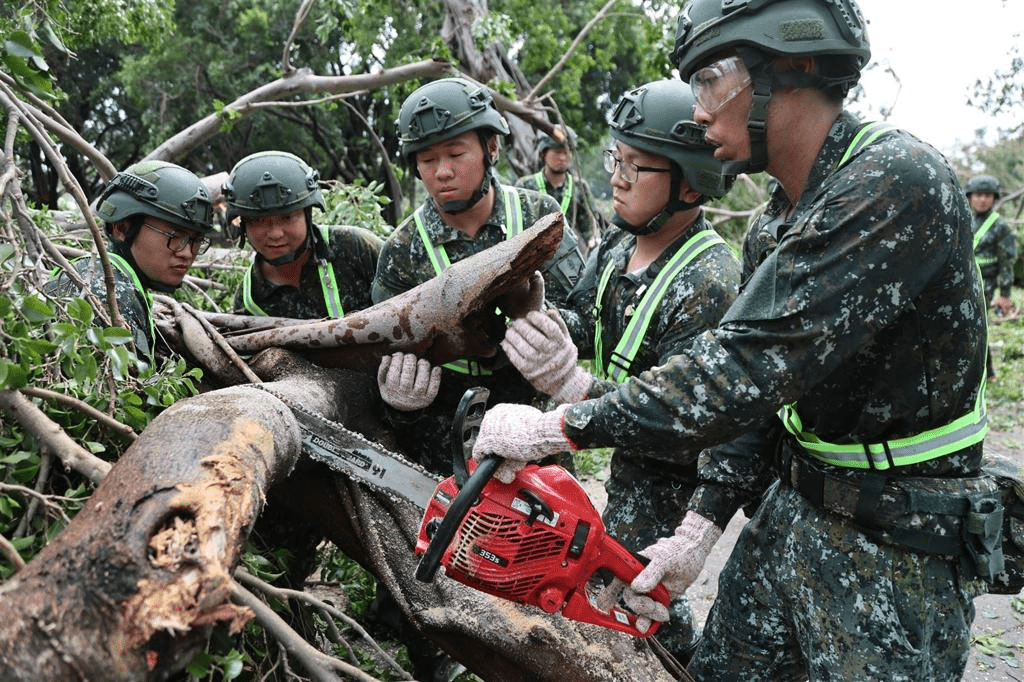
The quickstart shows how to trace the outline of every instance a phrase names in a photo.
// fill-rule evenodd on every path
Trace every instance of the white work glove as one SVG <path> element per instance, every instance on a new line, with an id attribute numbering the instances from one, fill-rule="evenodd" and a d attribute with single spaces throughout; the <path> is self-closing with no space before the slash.
<path id="1" fill-rule="evenodd" d="M 486 411 L 474 443 L 472 456 L 477 462 L 491 455 L 497 455 L 505 459 L 495 472 L 494 477 L 504 483 L 511 483 L 517 474 L 528 462 L 541 459 L 550 455 L 575 449 L 562 432 L 562 417 L 569 404 L 564 404 L 549 412 L 543 412 L 529 405 L 501 403 Z"/>
<path id="2" fill-rule="evenodd" d="M 401 411 L 409 411 L 422 409 L 430 405 L 437 395 L 441 378 L 441 366 L 432 367 L 427 359 L 418 359 L 414 354 L 397 352 L 382 357 L 378 372 L 378 385 L 382 399 L 389 405 Z"/>
<path id="3" fill-rule="evenodd" d="M 669 593 L 670 601 L 682 595 L 699 575 L 712 548 L 723 533 L 713 522 L 692 511 L 688 511 L 682 522 L 676 529 L 673 536 L 659 539 L 656 543 L 638 553 L 649 559 L 650 563 L 623 592 L 623 601 L 638 617 L 636 627 L 642 634 L 649 629 L 652 621 L 666 622 L 669 616 L 666 606 L 645 595 L 662 582 Z"/>
<path id="4" fill-rule="evenodd" d="M 507 329 L 501 345 L 511 362 L 536 390 L 552 397 L 557 403 L 574 403 L 584 400 L 594 377 L 577 364 L 578 353 L 564 321 L 555 309 L 544 312 L 531 310 L 525 317 L 514 320 Z"/>

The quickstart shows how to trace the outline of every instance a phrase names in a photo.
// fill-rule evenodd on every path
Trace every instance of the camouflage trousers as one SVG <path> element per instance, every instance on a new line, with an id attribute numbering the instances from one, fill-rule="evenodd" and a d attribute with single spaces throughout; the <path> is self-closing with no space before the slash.
<path id="1" fill-rule="evenodd" d="M 843 518 L 817 509 L 790 487 L 775 485 L 747 524 L 720 575 L 719 591 L 688 672 L 697 680 L 740 680 L 841 682 L 846 680 L 900 682 L 961 680 L 968 659 L 971 624 L 975 614 L 972 598 L 984 592 L 984 582 L 962 579 L 955 560 L 910 552 L 895 546 L 876 544 Z"/>
<path id="2" fill-rule="evenodd" d="M 671 536 L 685 514 L 688 501 L 695 487 L 695 479 L 685 481 L 669 476 L 653 476 L 651 472 L 632 465 L 621 453 L 616 452 L 611 463 L 611 475 L 605 484 L 608 500 L 603 517 L 607 531 L 629 550 L 638 552 L 655 543 L 659 538 Z M 659 628 L 656 637 L 684 665 L 699 637 L 691 607 L 684 595 L 673 601 L 669 608 L 670 620 Z"/>

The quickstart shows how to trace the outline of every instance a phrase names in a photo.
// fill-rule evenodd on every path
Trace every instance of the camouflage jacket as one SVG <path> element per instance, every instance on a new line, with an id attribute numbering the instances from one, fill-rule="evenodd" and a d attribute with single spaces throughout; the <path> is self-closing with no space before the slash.
<path id="1" fill-rule="evenodd" d="M 435 271 L 425 245 L 418 234 L 413 214 L 404 220 L 387 239 L 383 245 L 373 286 L 373 301 L 376 303 L 408 290 L 436 276 Z M 422 206 L 425 229 L 433 245 L 442 246 L 452 264 L 505 240 L 505 201 L 502 191 L 497 191 L 491 216 L 473 238 L 444 223 L 433 201 L 428 199 Z M 577 280 L 584 264 L 573 231 L 566 229 L 557 253 L 542 269 L 545 280 L 547 299 L 557 304 L 563 303 Z M 520 198 L 524 229 L 528 229 L 541 217 L 560 210 L 552 197 L 521 188 L 514 190 Z M 495 183 L 494 188 L 503 187 Z"/>
<path id="2" fill-rule="evenodd" d="M 139 358 L 153 359 L 155 350 L 155 332 L 151 309 L 152 301 L 150 293 L 143 285 L 131 265 L 123 258 L 113 253 L 107 252 L 114 275 L 114 288 L 118 309 L 127 327 L 131 331 Z M 72 263 L 93 294 L 105 304 L 107 300 L 107 293 L 102 266 L 98 256 L 79 258 Z M 66 274 L 61 273 L 43 287 L 46 292 L 60 297 L 79 296 L 82 290 Z"/>
<path id="3" fill-rule="evenodd" d="M 692 509 L 724 526 L 740 504 L 754 500 L 773 475 L 771 467 L 777 445 L 804 456 L 791 439 L 780 436 L 775 415 L 779 407 L 797 401 L 805 429 L 832 443 L 871 443 L 911 436 L 949 423 L 973 410 L 984 382 L 986 341 L 984 298 L 973 257 L 970 211 L 953 170 L 937 151 L 903 131 L 887 132 L 839 167 L 859 124 L 846 112 L 836 120 L 813 165 L 806 188 L 788 220 L 786 195 L 777 187 L 762 218 L 748 231 L 741 293 L 716 329 L 704 332 L 655 371 L 642 373 L 610 394 L 569 408 L 564 423 L 565 435 L 580 447 L 636 444 L 688 449 L 712 446 L 751 431 L 751 441 L 723 463 L 705 462 L 701 474 L 706 483 L 691 502 Z M 949 455 L 890 470 L 893 476 L 972 475 L 979 471 L 981 443 Z M 855 471 L 830 467 L 838 476 L 855 475 Z"/>
<path id="4" fill-rule="evenodd" d="M 627 268 L 636 243 L 636 236 L 612 226 L 605 233 L 599 247 L 589 258 L 583 275 L 569 298 L 569 308 L 560 312 L 579 350 L 580 358 L 595 358 L 596 315 L 598 308 L 597 295 L 606 267 L 612 268 L 600 302 L 602 355 L 597 364 L 605 368 L 645 294 L 672 258 L 698 233 L 713 229 L 701 213 L 691 226 L 663 251 L 658 258 L 640 271 L 630 273 Z M 691 342 L 696 335 L 716 326 L 736 297 L 740 279 L 740 263 L 732 251 L 723 241 L 701 252 L 672 279 L 649 320 L 649 325 L 627 371 L 631 376 L 662 364 Z M 654 465 L 664 471 L 666 458 L 677 464 L 688 464 L 696 460 L 700 449 L 667 451 L 659 448 L 649 451 L 630 447 L 630 454 L 664 460 Z M 614 390 L 618 383 L 596 378 L 588 392 L 589 396 L 596 397 Z"/>
<path id="5" fill-rule="evenodd" d="M 1003 297 L 1009 297 L 1014 279 L 1014 267 L 1018 252 L 1015 233 L 1002 217 L 997 217 L 991 227 L 986 230 L 974 250 L 986 285 L 986 289 L 994 292 L 997 287 Z M 990 211 L 983 214 L 974 214 L 974 230 L 975 234 L 992 212 Z"/>
<path id="6" fill-rule="evenodd" d="M 584 255 L 599 241 L 604 225 L 600 212 L 596 208 L 590 188 L 584 179 L 571 173 L 567 175 L 567 181 L 560 187 L 555 187 L 547 182 L 541 170 L 536 173 L 520 177 L 516 182 L 516 186 L 548 194 L 559 204 L 559 208 L 566 217 L 567 224 L 575 231 L 581 250 Z M 571 183 L 571 192 L 566 196 Z"/>
<path id="7" fill-rule="evenodd" d="M 372 306 L 370 292 L 382 243 L 381 239 L 368 230 L 349 226 L 331 226 L 327 228 L 329 238 L 327 244 L 321 244 L 316 255 L 305 263 L 301 271 L 299 287 L 267 281 L 255 259 L 247 273 L 250 301 L 246 300 L 246 281 L 239 286 L 234 299 L 235 313 L 301 319 L 317 319 L 331 316 L 321 279 L 320 263 L 329 263 L 333 270 L 339 303 L 346 314 Z"/>

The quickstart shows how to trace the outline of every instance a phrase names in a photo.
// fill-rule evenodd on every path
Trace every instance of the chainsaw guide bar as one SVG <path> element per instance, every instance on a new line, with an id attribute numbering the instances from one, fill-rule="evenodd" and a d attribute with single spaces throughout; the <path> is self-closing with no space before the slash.
<path id="1" fill-rule="evenodd" d="M 252 384 L 282 401 L 295 415 L 301 432 L 303 451 L 313 459 L 383 494 L 393 501 L 403 500 L 413 504 L 422 510 L 426 508 L 441 478 L 398 454 L 337 423 L 297 405 L 277 393 L 258 384 Z"/>

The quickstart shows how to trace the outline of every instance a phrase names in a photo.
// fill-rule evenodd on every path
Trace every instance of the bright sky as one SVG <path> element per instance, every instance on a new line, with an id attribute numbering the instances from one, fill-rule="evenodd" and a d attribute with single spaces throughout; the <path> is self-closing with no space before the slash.
<path id="1" fill-rule="evenodd" d="M 996 71 L 1006 72 L 1011 61 L 1007 55 L 1012 44 L 1021 45 L 1024 34 L 1024 0 L 858 0 L 867 22 L 873 62 L 890 67 L 899 77 L 901 86 L 881 69 L 875 69 L 862 79 L 870 112 L 858 106 L 854 109 L 867 118 L 880 119 L 879 107 L 892 109 L 887 120 L 906 129 L 945 153 L 952 153 L 960 142 L 973 141 L 976 128 L 988 127 L 990 143 L 997 126 L 1007 127 L 1020 121 L 996 121 L 966 103 L 976 80 L 984 79 Z"/>

